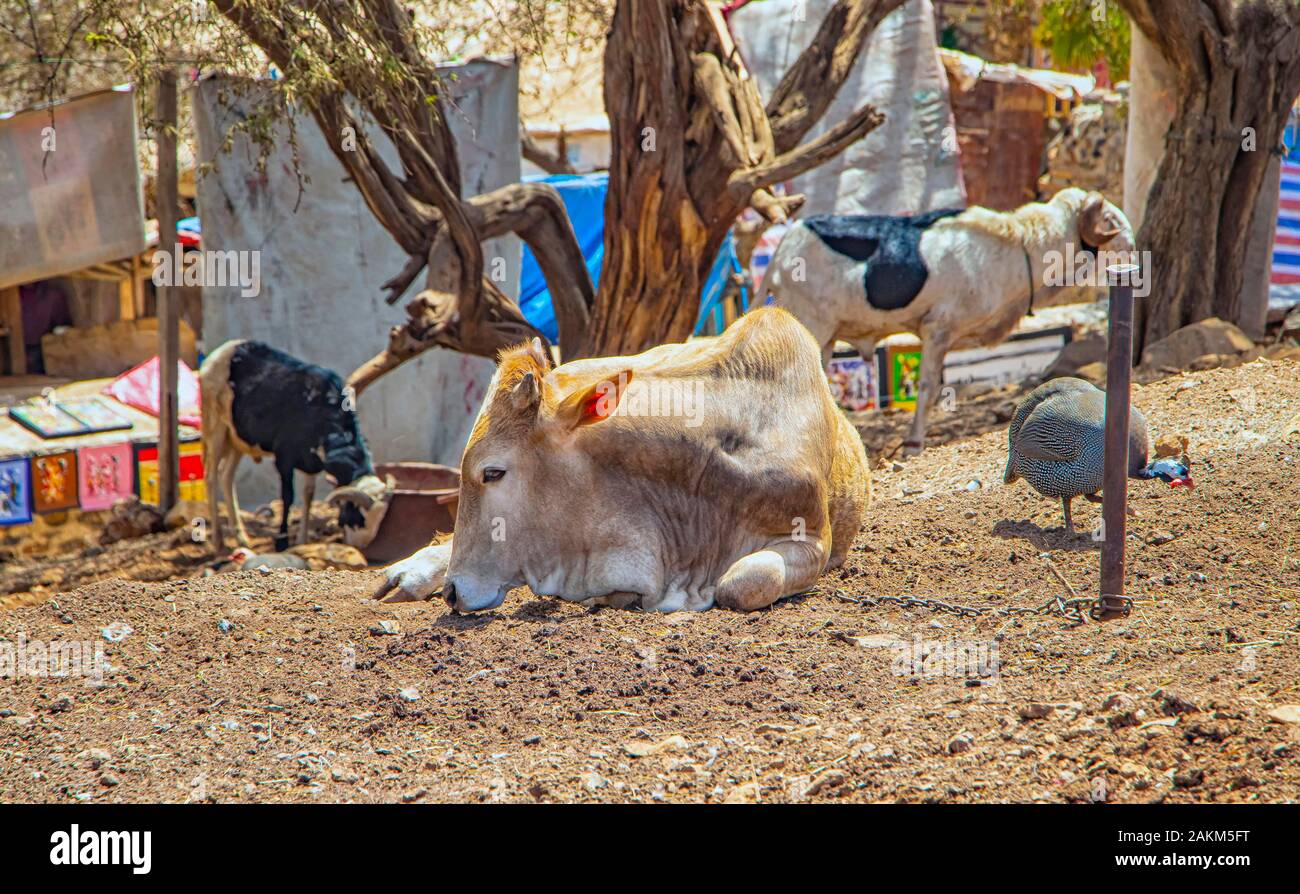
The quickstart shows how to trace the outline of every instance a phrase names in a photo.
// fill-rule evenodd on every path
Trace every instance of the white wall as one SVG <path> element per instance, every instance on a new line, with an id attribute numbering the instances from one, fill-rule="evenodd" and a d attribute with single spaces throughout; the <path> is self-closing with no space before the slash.
<path id="1" fill-rule="evenodd" d="M 194 106 L 201 161 L 215 161 L 217 168 L 199 179 L 198 196 L 204 250 L 260 250 L 261 290 L 255 297 L 241 297 L 237 288 L 204 288 L 204 346 L 209 351 L 230 338 L 258 339 L 305 360 L 330 367 L 344 376 L 385 347 L 389 328 L 406 320 L 404 304 L 425 285 L 422 276 L 394 306 L 386 305 L 380 285 L 400 270 L 408 257 L 373 216 L 308 114 L 296 116 L 297 151 L 301 173 L 309 180 L 299 189 L 287 127 L 283 127 L 263 172 L 257 170 L 258 148 L 239 136 L 229 153 L 216 154 L 232 121 L 255 104 L 252 95 L 235 89 L 241 82 L 212 77 L 195 87 Z M 358 406 L 363 430 L 376 461 L 430 460 L 456 466 L 494 367 L 491 361 L 434 348 L 382 378 L 363 393 Z M 520 179 L 516 69 L 513 64 L 477 61 L 453 68 L 451 126 L 457 138 L 465 195 L 474 195 Z M 271 464 L 245 462 L 238 481 L 245 506 L 278 497 L 278 482 Z M 517 295 L 520 242 L 512 237 L 484 244 L 485 263 L 505 258 L 507 294 Z M 401 173 L 396 152 L 383 136 L 376 140 L 392 169 Z"/>
<path id="2" fill-rule="evenodd" d="M 949 100 L 947 76 L 938 57 L 933 6 L 929 0 L 911 0 L 881 20 L 825 115 L 806 136 L 805 143 L 821 135 L 869 102 L 886 115 L 883 123 L 840 154 L 794 180 L 794 191 L 808 196 L 800 216 L 824 213 L 904 214 L 967 205 L 959 173 L 955 128 Z M 835 0 L 768 0 L 739 8 L 730 18 L 731 29 L 765 100 L 814 37 Z"/>

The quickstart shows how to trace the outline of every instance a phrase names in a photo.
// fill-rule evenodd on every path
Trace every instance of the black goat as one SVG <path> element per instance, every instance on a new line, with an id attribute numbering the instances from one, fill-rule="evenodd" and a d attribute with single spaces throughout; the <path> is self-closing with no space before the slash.
<path id="1" fill-rule="evenodd" d="M 304 509 L 298 542 L 306 542 L 316 475 L 323 471 L 337 484 L 370 494 L 375 506 L 386 487 L 374 474 L 370 454 L 358 425 L 355 410 L 345 398 L 343 383 L 337 372 L 299 360 L 258 341 L 233 340 L 223 344 L 205 358 L 200 371 L 204 463 L 214 546 L 218 552 L 224 547 L 216 484 L 218 479 L 241 545 L 250 546 L 240 514 L 234 486 L 235 471 L 244 454 L 258 460 L 272 455 L 280 477 L 283 512 L 275 547 L 280 552 L 288 547 L 288 518 L 294 499 L 293 471 L 305 473 Z M 350 502 L 340 509 L 340 524 L 365 527 L 368 519 Z"/>

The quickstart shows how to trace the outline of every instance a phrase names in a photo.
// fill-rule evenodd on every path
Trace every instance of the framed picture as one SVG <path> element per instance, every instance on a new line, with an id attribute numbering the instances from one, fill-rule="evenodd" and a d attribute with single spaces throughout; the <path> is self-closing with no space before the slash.
<path id="1" fill-rule="evenodd" d="M 97 510 L 109 508 L 118 500 L 129 497 L 133 494 L 133 481 L 134 465 L 130 442 L 123 442 L 118 444 L 81 448 L 77 451 L 78 469 L 79 503 L 83 510 Z"/>
<path id="2" fill-rule="evenodd" d="M 158 448 L 156 444 L 134 443 L 133 448 L 135 471 L 135 492 L 142 502 L 157 505 L 159 501 L 158 494 Z"/>
<path id="3" fill-rule="evenodd" d="M 33 457 L 31 461 L 33 505 L 36 512 L 54 512 L 76 507 L 78 499 L 77 457 L 75 451 L 67 451 L 62 453 Z"/>
<path id="4" fill-rule="evenodd" d="M 201 441 L 181 442 L 179 446 L 179 477 L 178 498 L 184 500 L 205 501 L 206 491 Z M 141 501 L 155 505 L 159 504 L 158 463 L 158 448 L 156 444 L 136 445 L 136 489 Z"/>
<path id="5" fill-rule="evenodd" d="M 875 355 L 865 360 L 855 352 L 833 356 L 828 366 L 827 374 L 832 393 L 838 405 L 849 412 L 864 412 L 880 409 L 879 382 Z"/>
<path id="6" fill-rule="evenodd" d="M 33 519 L 31 504 L 31 477 L 29 460 L 25 457 L 0 461 L 0 525 L 9 525 L 30 523 Z"/>
<path id="7" fill-rule="evenodd" d="M 922 352 L 919 348 L 890 346 L 888 353 L 889 382 L 891 406 L 914 410 L 919 389 L 919 379 Z"/>
<path id="8" fill-rule="evenodd" d="M 63 437 L 85 433 L 89 430 L 84 423 L 60 408 L 56 403 L 38 402 L 15 407 L 9 410 L 9 417 L 43 439 Z"/>
<path id="9" fill-rule="evenodd" d="M 11 408 L 9 414 L 12 419 L 45 439 L 55 438 L 132 428 L 134 424 L 114 411 L 99 398 L 91 398 L 54 402 L 42 401 Z"/>
<path id="10" fill-rule="evenodd" d="M 178 499 L 202 502 L 206 500 L 205 470 L 203 460 L 202 445 L 200 440 L 180 443 Z"/>
<path id="11" fill-rule="evenodd" d="M 97 397 L 58 402 L 57 406 L 65 412 L 82 422 L 90 433 L 129 429 L 133 427 L 133 423 L 109 407 L 104 401 Z"/>

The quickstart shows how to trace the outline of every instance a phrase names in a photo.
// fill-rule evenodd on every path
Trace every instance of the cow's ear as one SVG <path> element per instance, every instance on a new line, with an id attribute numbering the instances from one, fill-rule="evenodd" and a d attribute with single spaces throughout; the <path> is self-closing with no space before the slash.
<path id="1" fill-rule="evenodd" d="M 529 353 L 537 362 L 544 373 L 549 372 L 553 367 L 552 359 L 548 349 L 540 337 L 535 336 L 529 344 Z"/>
<path id="2" fill-rule="evenodd" d="M 540 388 L 537 378 L 533 372 L 528 372 L 517 382 L 511 392 L 511 401 L 516 410 L 525 410 L 538 404 L 540 400 Z"/>
<path id="3" fill-rule="evenodd" d="M 594 383 L 577 389 L 564 399 L 557 408 L 556 417 L 561 424 L 571 429 L 600 422 L 614 413 L 632 377 L 632 372 L 629 368 L 615 376 L 603 377 Z"/>

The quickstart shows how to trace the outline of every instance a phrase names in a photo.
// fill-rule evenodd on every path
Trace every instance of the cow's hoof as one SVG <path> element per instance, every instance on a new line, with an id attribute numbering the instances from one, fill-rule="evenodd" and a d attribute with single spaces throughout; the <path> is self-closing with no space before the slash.
<path id="1" fill-rule="evenodd" d="M 276 552 L 283 552 L 289 548 L 289 541 L 287 537 L 277 537 L 274 541 L 274 548 Z"/>
<path id="2" fill-rule="evenodd" d="M 428 600 L 442 589 L 450 556 L 450 542 L 423 549 L 383 570 L 383 580 L 373 593 L 371 598 L 385 603 Z"/>
<path id="3" fill-rule="evenodd" d="M 924 449 L 924 444 L 913 441 L 904 442 L 903 450 L 904 456 L 913 457 L 921 455 Z"/>
<path id="4" fill-rule="evenodd" d="M 765 608 L 778 600 L 782 594 L 785 564 L 781 556 L 771 551 L 748 555 L 734 563 L 719 581 L 715 591 L 715 603 L 721 607 L 746 612 Z"/>

